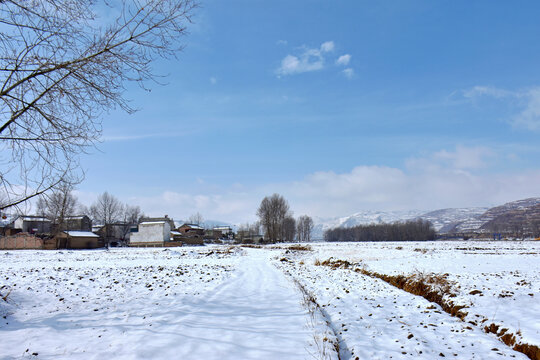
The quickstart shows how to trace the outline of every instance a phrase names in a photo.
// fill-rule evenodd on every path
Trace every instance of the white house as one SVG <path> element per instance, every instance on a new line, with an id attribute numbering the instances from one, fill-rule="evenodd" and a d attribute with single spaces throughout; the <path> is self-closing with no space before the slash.
<path id="1" fill-rule="evenodd" d="M 171 230 L 169 222 L 165 221 L 157 221 L 153 222 L 143 222 L 139 224 L 138 228 L 138 232 L 132 232 L 130 236 L 130 244 L 145 243 L 162 243 L 170 240 Z"/>

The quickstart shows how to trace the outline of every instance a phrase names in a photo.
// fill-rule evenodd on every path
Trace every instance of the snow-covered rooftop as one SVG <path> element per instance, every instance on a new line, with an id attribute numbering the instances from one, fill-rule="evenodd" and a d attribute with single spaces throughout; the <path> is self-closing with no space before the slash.
<path id="1" fill-rule="evenodd" d="M 99 237 L 98 235 L 91 232 L 85 231 L 66 231 L 67 234 L 72 237 L 94 237 L 98 238 Z"/>
<path id="2" fill-rule="evenodd" d="M 28 216 L 25 216 L 21 217 L 23 221 L 31 221 L 46 222 L 50 222 L 52 221 L 48 219 L 43 217 Z"/>
<path id="3" fill-rule="evenodd" d="M 229 226 L 217 226 L 219 227 L 215 227 L 212 229 L 217 230 L 229 230 L 233 229 Z"/>
<path id="4" fill-rule="evenodd" d="M 184 224 L 181 226 L 186 226 L 191 228 L 192 229 L 198 229 L 203 230 L 204 228 L 198 225 L 194 224 L 186 224 L 188 223 Z"/>
<path id="5" fill-rule="evenodd" d="M 165 224 L 165 221 L 154 221 L 150 222 L 141 222 L 139 225 L 139 226 L 144 225 L 150 225 Z"/>

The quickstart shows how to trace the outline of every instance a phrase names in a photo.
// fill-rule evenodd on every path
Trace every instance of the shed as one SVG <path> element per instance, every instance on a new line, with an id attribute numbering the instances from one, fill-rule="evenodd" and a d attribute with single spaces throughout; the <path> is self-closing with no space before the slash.
<path id="1" fill-rule="evenodd" d="M 56 237 L 60 246 L 62 242 L 65 242 L 65 247 L 73 249 L 93 249 L 99 247 L 99 236 L 91 232 L 83 231 L 64 231 L 59 233 Z"/>

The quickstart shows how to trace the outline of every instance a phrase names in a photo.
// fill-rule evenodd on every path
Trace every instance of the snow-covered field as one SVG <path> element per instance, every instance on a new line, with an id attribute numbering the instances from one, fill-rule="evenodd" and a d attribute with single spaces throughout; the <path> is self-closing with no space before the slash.
<path id="1" fill-rule="evenodd" d="M 152 249 L 125 249 L 85 251 L 0 251 L 0 293 L 7 296 L 8 302 L 0 301 L 0 349 L 0 359 L 40 358 L 45 359 L 295 359 L 311 358 L 320 351 L 316 340 L 327 332 L 326 324 L 319 318 L 312 317 L 301 303 L 302 296 L 297 287 L 276 268 L 267 257 L 273 253 L 249 249 L 221 247 L 194 248 Z"/>
<path id="2" fill-rule="evenodd" d="M 195 248 L 90 250 L 86 251 L 0 251 L 0 292 L 8 301 L 0 301 L 0 359 L 38 358 L 49 359 L 307 359 L 338 359 L 337 347 L 340 359 L 428 359 L 448 357 L 460 359 L 528 358 L 501 342 L 496 334 L 485 333 L 484 326 L 493 324 L 515 335 L 518 341 L 540 346 L 540 242 L 420 242 L 386 243 L 311 244 L 311 251 L 288 250 L 289 245 L 250 248 L 217 246 Z M 466 306 L 467 315 L 463 321 L 446 313 L 436 304 L 355 270 L 360 268 L 386 275 L 434 273 L 446 279 L 453 293 L 452 302 Z M 348 269 L 316 265 L 327 260 L 346 260 L 352 264 Z"/>
<path id="3" fill-rule="evenodd" d="M 485 334 L 483 327 L 493 324 L 516 336 L 517 341 L 540 346 L 540 242 L 443 242 L 408 242 L 312 244 L 313 250 L 289 254 L 282 266 L 311 290 L 321 306 L 325 309 L 350 352 L 361 359 L 410 358 L 416 357 L 429 359 L 444 355 L 462 359 L 510 357 L 527 358 L 500 342 L 494 334 Z M 415 296 L 379 280 L 350 269 L 360 268 L 386 275 L 411 274 L 424 275 L 428 274 L 441 275 L 447 282 L 456 296 L 447 299 L 458 305 L 464 305 L 467 316 L 462 321 L 443 312 L 440 307 L 419 296 Z M 346 260 L 356 265 L 347 269 L 313 265 L 328 260 Z"/>

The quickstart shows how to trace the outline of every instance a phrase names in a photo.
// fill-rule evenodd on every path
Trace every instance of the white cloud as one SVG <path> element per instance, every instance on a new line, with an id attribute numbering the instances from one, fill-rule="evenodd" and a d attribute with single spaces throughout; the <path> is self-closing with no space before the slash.
<path id="1" fill-rule="evenodd" d="M 349 79 L 353 78 L 354 76 L 354 70 L 351 68 L 347 68 L 342 71 L 345 76 Z"/>
<path id="2" fill-rule="evenodd" d="M 214 77 L 210 77 L 209 80 L 212 85 L 215 85 L 217 83 L 217 79 Z"/>
<path id="3" fill-rule="evenodd" d="M 495 156 L 495 152 L 491 149 L 479 147 L 470 148 L 459 146 L 453 151 L 441 150 L 425 158 L 408 160 L 405 169 L 380 166 L 359 166 L 346 173 L 321 172 L 310 175 L 301 181 L 280 189 L 286 198 L 290 198 L 294 209 L 299 213 L 306 213 L 324 217 L 331 217 L 348 215 L 361 210 L 409 210 L 413 209 L 428 210 L 451 207 L 488 206 L 528 197 L 540 195 L 540 170 L 508 173 L 494 173 L 485 171 Z"/>
<path id="4" fill-rule="evenodd" d="M 333 51 L 335 46 L 333 41 L 328 41 L 326 42 L 325 42 L 321 45 L 320 50 L 322 52 L 331 52 Z"/>
<path id="5" fill-rule="evenodd" d="M 278 45 L 286 45 L 289 43 L 285 40 L 279 40 L 275 43 Z"/>
<path id="6" fill-rule="evenodd" d="M 281 66 L 276 71 L 277 76 L 296 74 L 320 70 L 324 68 L 325 54 L 332 52 L 334 48 L 334 44 L 331 40 L 323 43 L 319 48 L 305 48 L 304 46 L 302 53 L 295 55 L 290 54 L 284 57 L 281 62 Z"/>
<path id="7" fill-rule="evenodd" d="M 281 67 L 275 72 L 279 75 L 288 75 L 321 70 L 324 66 L 324 61 L 323 57 L 318 49 L 307 49 L 299 57 L 292 55 L 287 55 L 281 62 Z"/>
<path id="8" fill-rule="evenodd" d="M 278 192 L 288 199 L 295 215 L 305 214 L 322 217 L 332 217 L 349 215 L 362 210 L 429 210 L 452 207 L 491 206 L 514 200 L 540 195 L 540 170 L 504 173 L 493 172 L 499 161 L 509 161 L 506 157 L 489 148 L 481 147 L 467 147 L 461 145 L 452 150 L 443 149 L 424 157 L 406 160 L 404 168 L 381 166 L 357 166 L 348 172 L 338 173 L 331 171 L 316 172 L 296 181 L 249 187 L 237 183 L 225 189 L 211 190 L 207 193 L 190 194 L 172 189 L 153 196 L 135 196 L 121 200 L 138 205 L 149 215 L 160 215 L 167 214 L 179 220 L 184 219 L 198 211 L 207 219 L 226 221 L 238 224 L 256 220 L 255 212 L 263 197 Z"/>
<path id="9" fill-rule="evenodd" d="M 347 54 L 341 56 L 336 60 L 336 64 L 338 65 L 342 65 L 345 66 L 349 64 L 351 57 L 351 55 Z"/>

